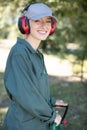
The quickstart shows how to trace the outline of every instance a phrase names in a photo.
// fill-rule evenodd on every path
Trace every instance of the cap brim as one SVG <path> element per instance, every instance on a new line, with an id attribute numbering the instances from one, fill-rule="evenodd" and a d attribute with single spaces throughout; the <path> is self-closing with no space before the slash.
<path id="1" fill-rule="evenodd" d="M 33 17 L 29 18 L 32 20 L 38 20 L 47 16 L 48 16 L 55 20 L 56 22 L 57 20 L 57 18 L 51 15 L 45 14 L 40 14 L 42 15 L 37 15 Z"/>

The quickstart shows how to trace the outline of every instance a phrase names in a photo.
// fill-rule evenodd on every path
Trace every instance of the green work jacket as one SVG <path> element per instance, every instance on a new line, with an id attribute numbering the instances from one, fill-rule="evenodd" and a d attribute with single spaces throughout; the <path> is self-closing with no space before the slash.
<path id="1" fill-rule="evenodd" d="M 42 54 L 39 50 L 35 51 L 32 47 L 26 40 L 19 38 L 18 37 L 17 42 L 12 48 L 9 54 L 7 61 L 4 77 L 4 81 L 5 87 L 9 96 L 11 100 L 11 102 L 4 121 L 4 126 L 3 130 L 49 130 L 49 124 L 53 122 L 56 116 L 56 113 L 53 107 L 52 106 L 55 101 L 50 96 L 50 92 L 48 78 L 47 72 L 44 63 L 44 59 Z"/>

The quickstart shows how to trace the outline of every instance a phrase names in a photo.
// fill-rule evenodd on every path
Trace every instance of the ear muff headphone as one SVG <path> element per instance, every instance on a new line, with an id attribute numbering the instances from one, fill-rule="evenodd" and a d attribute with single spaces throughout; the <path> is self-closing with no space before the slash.
<path id="1" fill-rule="evenodd" d="M 56 27 L 56 23 L 57 23 L 55 19 L 52 19 L 51 28 L 49 35 L 52 35 L 55 31 Z"/>
<path id="2" fill-rule="evenodd" d="M 30 32 L 29 21 L 27 17 L 25 16 L 23 16 L 19 18 L 18 23 L 18 27 L 21 33 L 24 34 L 29 34 Z"/>
<path id="3" fill-rule="evenodd" d="M 19 17 L 18 22 L 18 27 L 21 33 L 24 34 L 29 34 L 30 32 L 29 20 L 26 16 L 22 15 L 24 16 Z M 27 6 L 22 10 L 22 14 L 23 13 L 28 10 L 28 9 L 31 4 Z"/>
<path id="4" fill-rule="evenodd" d="M 30 29 L 29 20 L 26 16 L 21 16 L 18 20 L 18 27 L 21 33 L 24 34 L 29 34 L 30 33 Z M 49 35 L 51 35 L 55 32 L 56 26 L 56 20 L 54 19 L 52 19 L 51 28 Z M 30 5 L 26 6 L 23 10 L 22 13 L 24 13 L 24 11 L 27 11 Z"/>

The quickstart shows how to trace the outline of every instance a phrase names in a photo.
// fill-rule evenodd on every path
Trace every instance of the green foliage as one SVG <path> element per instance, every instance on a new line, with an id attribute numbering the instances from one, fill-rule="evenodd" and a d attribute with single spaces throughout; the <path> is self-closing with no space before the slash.
<path id="1" fill-rule="evenodd" d="M 77 64 L 75 66 L 74 64 L 73 71 L 75 74 L 79 74 L 81 71 L 81 66 Z"/>

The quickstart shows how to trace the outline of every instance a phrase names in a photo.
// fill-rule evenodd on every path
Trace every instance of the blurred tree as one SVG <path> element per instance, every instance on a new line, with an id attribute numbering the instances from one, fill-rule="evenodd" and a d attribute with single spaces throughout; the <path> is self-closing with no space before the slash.
<path id="1" fill-rule="evenodd" d="M 87 21 L 86 23 L 87 17 L 87 1 L 85 0 L 76 0 L 77 4 L 75 8 L 76 9 L 76 13 L 74 14 L 69 18 L 71 18 L 70 22 L 71 22 L 73 28 L 71 32 L 73 34 L 75 34 L 73 36 L 75 40 L 75 41 L 79 43 L 79 49 L 74 52 L 74 53 L 77 57 L 77 61 L 80 62 L 82 70 L 81 68 L 81 79 L 83 82 L 83 75 L 84 71 L 83 73 L 84 63 L 85 59 L 87 59 Z"/>

